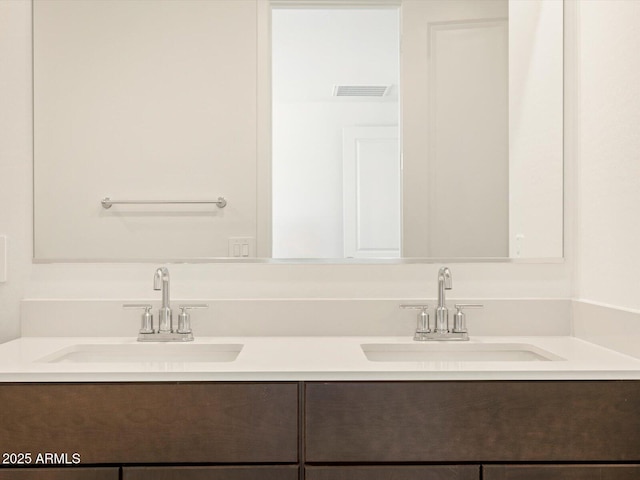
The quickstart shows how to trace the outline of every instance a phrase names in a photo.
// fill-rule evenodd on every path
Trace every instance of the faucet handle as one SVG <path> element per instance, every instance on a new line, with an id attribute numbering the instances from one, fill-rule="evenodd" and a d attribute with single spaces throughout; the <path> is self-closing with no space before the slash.
<path id="1" fill-rule="evenodd" d="M 143 309 L 146 311 L 142 314 L 141 323 L 141 327 L 139 333 L 144 334 L 150 334 L 154 333 L 153 322 L 153 316 L 151 312 L 152 306 L 151 304 L 123 304 L 123 309 Z"/>
<path id="2" fill-rule="evenodd" d="M 178 326 L 177 333 L 184 334 L 191 334 L 192 332 L 190 322 L 190 315 L 188 310 L 197 309 L 205 309 L 210 306 L 207 304 L 187 304 L 183 305 L 179 305 L 180 311 L 178 318 Z"/>
<path id="3" fill-rule="evenodd" d="M 453 333 L 467 333 L 466 322 L 466 317 L 462 309 L 473 308 L 481 308 L 484 306 L 481 304 L 455 304 L 456 312 L 454 315 L 454 320 Z"/>
<path id="4" fill-rule="evenodd" d="M 481 308 L 485 306 L 481 304 L 456 304 L 454 305 L 457 310 L 460 311 L 467 308 Z"/>
<path id="5" fill-rule="evenodd" d="M 204 309 L 209 308 L 209 304 L 187 304 L 183 305 L 179 305 L 179 308 L 183 310 L 198 309 Z"/>
<path id="6" fill-rule="evenodd" d="M 422 310 L 418 315 L 416 331 L 416 335 L 431 332 L 429 322 L 429 314 L 426 312 L 430 305 L 420 304 L 422 305 L 401 304 L 399 308 L 405 309 Z"/>
<path id="7" fill-rule="evenodd" d="M 402 309 L 412 309 L 425 310 L 429 308 L 429 305 L 423 304 L 401 304 L 399 307 Z"/>

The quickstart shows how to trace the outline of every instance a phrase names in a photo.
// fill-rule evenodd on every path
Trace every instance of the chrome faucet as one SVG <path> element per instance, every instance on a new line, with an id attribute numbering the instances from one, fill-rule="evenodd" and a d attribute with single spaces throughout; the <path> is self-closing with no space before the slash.
<path id="1" fill-rule="evenodd" d="M 427 312 L 428 305 L 400 305 L 401 308 L 417 309 L 419 310 L 417 326 L 414 336 L 414 340 L 419 341 L 468 341 L 469 337 L 466 326 L 466 320 L 463 309 L 468 308 L 478 308 L 483 306 L 478 304 L 455 304 L 457 310 L 454 316 L 454 321 L 453 328 L 449 330 L 449 313 L 446 304 L 446 297 L 445 292 L 452 289 L 452 276 L 449 267 L 441 267 L 438 272 L 438 299 L 435 311 L 435 323 L 433 331 L 430 327 L 429 316 Z"/>
<path id="2" fill-rule="evenodd" d="M 148 304 L 127 304 L 123 305 L 126 309 L 135 308 L 145 309 L 141 321 L 141 326 L 138 336 L 138 341 L 143 342 L 186 342 L 193 341 L 194 337 L 191 329 L 190 314 L 188 310 L 204 308 L 208 308 L 208 304 L 192 304 L 180 305 L 181 312 L 178 318 L 178 326 L 174 329 L 172 318 L 172 311 L 170 305 L 170 276 L 167 267 L 160 267 L 155 271 L 154 278 L 154 290 L 158 291 L 162 290 L 162 304 L 159 310 L 159 323 L 158 330 L 154 330 L 153 317 L 151 313 L 152 305 Z"/>
<path id="3" fill-rule="evenodd" d="M 159 333 L 170 333 L 173 331 L 172 318 L 172 312 L 170 306 L 170 278 L 168 269 L 165 267 L 160 267 L 155 271 L 154 278 L 154 290 L 158 291 L 162 289 L 162 305 L 159 311 Z"/>
<path id="4" fill-rule="evenodd" d="M 438 274 L 438 303 L 436 308 L 435 333 L 440 334 L 449 333 L 448 316 L 448 309 L 446 306 L 445 290 L 452 290 L 452 278 L 451 273 L 448 267 L 440 267 Z"/>

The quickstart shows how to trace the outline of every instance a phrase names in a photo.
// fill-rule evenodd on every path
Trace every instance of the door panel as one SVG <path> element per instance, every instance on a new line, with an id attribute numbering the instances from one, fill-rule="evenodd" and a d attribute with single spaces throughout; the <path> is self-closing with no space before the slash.
<path id="1" fill-rule="evenodd" d="M 311 463 L 338 462 L 534 462 L 583 462 L 587 461 L 612 462 L 637 461 L 640 450 L 640 381 L 500 381 L 448 382 L 347 382 L 311 383 L 306 384 L 305 411 L 306 460 Z"/>
<path id="2" fill-rule="evenodd" d="M 483 479 L 486 480 L 637 480 L 640 476 L 640 466 L 636 465 L 597 465 L 581 466 L 569 465 L 547 466 L 517 466 L 501 465 L 499 466 L 483 466 Z"/>
<path id="3" fill-rule="evenodd" d="M 0 480 L 102 480 L 119 480 L 119 468 L 24 468 L 16 469 L 10 468 L 8 469 L 0 469 Z"/>
<path id="4" fill-rule="evenodd" d="M 298 480 L 298 466 L 222 466 L 220 467 L 124 467 L 123 472 L 123 480 Z"/>
<path id="5" fill-rule="evenodd" d="M 460 466 L 450 465 L 452 466 L 369 466 L 347 467 L 305 467 L 305 480 L 478 480 L 480 476 L 480 467 L 472 465 Z"/>
<path id="6" fill-rule="evenodd" d="M 139 384 L 0 384 L 0 404 L 2 408 L 0 427 L 0 452 L 78 452 L 82 464 L 166 463 L 267 463 L 272 462 L 297 463 L 298 429 L 298 385 L 291 383 L 270 384 L 264 383 L 150 383 Z"/>
<path id="7" fill-rule="evenodd" d="M 368 126 L 370 127 L 352 127 L 343 129 L 343 177 L 344 217 L 344 258 L 400 258 L 400 214 L 400 164 L 398 138 L 398 127 Z"/>

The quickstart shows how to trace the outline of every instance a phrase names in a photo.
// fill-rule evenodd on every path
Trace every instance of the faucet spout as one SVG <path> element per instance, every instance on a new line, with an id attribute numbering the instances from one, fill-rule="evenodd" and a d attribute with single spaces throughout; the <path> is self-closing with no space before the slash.
<path id="1" fill-rule="evenodd" d="M 452 279 L 450 269 L 447 267 L 441 267 L 438 273 L 438 307 L 446 307 L 445 300 L 445 290 L 452 290 Z"/>
<path id="2" fill-rule="evenodd" d="M 168 269 L 165 267 L 161 267 L 156 270 L 154 277 L 154 290 L 158 291 L 162 289 L 162 308 L 168 308 L 170 299 L 169 290 L 170 278 Z"/>
<path id="3" fill-rule="evenodd" d="M 159 267 L 154 274 L 154 291 L 162 290 L 162 305 L 159 311 L 159 333 L 168 333 L 172 332 L 172 314 L 170 306 L 170 278 L 168 269 L 165 267 Z"/>
<path id="4" fill-rule="evenodd" d="M 451 273 L 448 267 L 440 267 L 438 274 L 438 304 L 436 310 L 435 332 L 438 334 L 445 334 L 449 332 L 448 317 L 448 310 L 446 306 L 445 290 L 452 290 L 452 278 Z"/>

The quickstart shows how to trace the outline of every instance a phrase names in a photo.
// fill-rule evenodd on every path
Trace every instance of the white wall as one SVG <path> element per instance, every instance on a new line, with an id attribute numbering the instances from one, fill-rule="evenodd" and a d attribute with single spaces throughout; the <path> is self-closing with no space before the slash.
<path id="1" fill-rule="evenodd" d="M 19 302 L 22 298 L 127 299 L 157 298 L 157 292 L 152 291 L 152 276 L 155 264 L 31 264 L 31 160 L 30 3 L 22 0 L 0 0 L 0 81 L 4 83 L 0 89 L 0 163 L 2 174 L 0 178 L 0 233 L 10 235 L 9 282 L 0 285 L 0 340 L 7 340 L 19 335 Z M 375 298 L 408 299 L 433 298 L 436 294 L 436 279 L 438 264 L 356 265 L 185 264 L 170 265 L 172 276 L 172 295 L 177 299 L 202 298 Z M 571 260 L 565 263 L 549 264 L 450 264 L 454 279 L 449 298 L 483 299 L 488 298 L 569 298 L 571 290 Z"/>
<path id="2" fill-rule="evenodd" d="M 271 16 L 274 78 L 273 95 L 276 102 L 309 101 L 324 101 L 330 99 L 334 85 L 394 84 L 396 88 L 384 100 L 397 102 L 399 27 L 399 11 L 395 8 L 358 9 L 338 8 L 311 9 L 303 8 L 275 8 Z"/>
<path id="3" fill-rule="evenodd" d="M 577 180 L 579 203 L 577 232 L 576 297 L 583 300 L 640 310 L 640 54 L 640 1 L 579 1 L 579 133 L 578 144 L 580 162 Z"/>
<path id="4" fill-rule="evenodd" d="M 17 0 L 0 0 L 0 235 L 7 235 L 8 250 L 7 283 L 0 283 L 0 340 L 17 336 L 19 331 L 19 301 L 23 298 L 31 267 L 32 235 L 31 220 L 32 216 L 31 185 L 32 174 L 31 75 L 31 47 L 30 30 L 31 18 L 29 2 Z"/>

